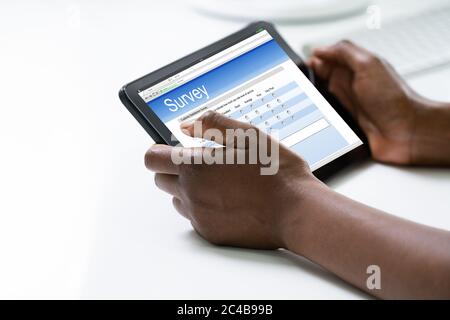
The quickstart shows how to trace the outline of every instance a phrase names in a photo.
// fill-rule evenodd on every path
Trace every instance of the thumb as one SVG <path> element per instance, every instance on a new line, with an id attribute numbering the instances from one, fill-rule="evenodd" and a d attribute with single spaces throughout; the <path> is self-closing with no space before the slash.
<path id="1" fill-rule="evenodd" d="M 212 111 L 207 111 L 196 120 L 183 123 L 180 126 L 183 132 L 193 137 L 207 139 L 223 145 L 229 145 L 233 143 L 236 147 L 236 140 L 242 135 L 247 135 L 252 131 L 257 137 L 257 133 L 261 133 L 258 128 L 247 123 L 241 122 L 227 117 L 219 113 Z M 247 142 L 245 142 L 246 146 Z"/>

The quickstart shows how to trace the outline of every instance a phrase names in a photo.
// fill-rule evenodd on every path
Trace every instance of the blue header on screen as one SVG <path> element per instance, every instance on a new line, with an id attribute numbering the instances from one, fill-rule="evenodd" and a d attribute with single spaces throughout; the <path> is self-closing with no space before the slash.
<path id="1" fill-rule="evenodd" d="M 284 51 L 274 40 L 270 40 L 254 49 L 210 71 L 163 95 L 147 103 L 151 108 L 163 122 L 169 121 L 197 107 L 202 104 L 210 101 L 216 97 L 235 87 L 280 64 L 289 59 L 288 55 Z"/>

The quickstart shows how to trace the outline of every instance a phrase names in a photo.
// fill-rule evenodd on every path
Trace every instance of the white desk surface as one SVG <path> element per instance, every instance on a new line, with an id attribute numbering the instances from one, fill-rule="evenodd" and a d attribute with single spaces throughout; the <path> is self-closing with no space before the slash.
<path id="1" fill-rule="evenodd" d="M 245 250 L 214 247 L 201 240 L 171 206 L 170 197 L 155 188 L 152 175 L 143 166 L 143 154 L 152 142 L 119 101 L 117 93 L 121 85 L 244 26 L 244 22 L 224 21 L 203 16 L 189 9 L 183 1 L 81 1 L 29 1 L 5 1 L 0 4 L 0 80 L 1 94 L 0 119 L 0 298 L 248 298 L 252 299 L 363 298 L 368 297 L 307 260 L 281 252 Z M 332 188 L 357 200 L 412 220 L 450 230 L 450 169 L 398 168 L 369 162 L 339 175 L 329 182 Z M 296 49 L 306 40 L 364 25 L 364 17 L 352 17 L 338 22 L 307 25 L 281 25 L 278 29 Z M 449 68 L 410 80 L 413 86 L 429 97 L 450 101 L 449 81 L 450 72 Z M 385 16 L 402 14 L 407 2 L 408 13 L 440 1 L 385 1 L 380 1 Z"/>

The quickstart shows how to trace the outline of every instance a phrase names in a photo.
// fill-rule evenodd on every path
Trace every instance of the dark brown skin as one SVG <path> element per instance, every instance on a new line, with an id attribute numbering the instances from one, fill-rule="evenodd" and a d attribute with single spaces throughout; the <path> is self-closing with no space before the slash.
<path id="1" fill-rule="evenodd" d="M 358 47 L 347 41 L 343 41 L 331 47 L 316 50 L 309 64 L 320 77 L 328 81 L 330 90 L 352 114 L 364 131 L 369 140 L 370 147 L 375 160 L 388 163 L 404 165 L 450 165 L 450 149 L 449 145 L 450 137 L 450 104 L 440 103 L 428 100 L 415 93 L 398 75 L 387 62 Z"/>
<path id="2" fill-rule="evenodd" d="M 284 248 L 318 263 L 346 281 L 375 296 L 382 298 L 450 298 L 450 232 L 429 227 L 395 217 L 347 198 L 331 190 L 313 176 L 307 164 L 301 157 L 280 145 L 280 162 L 278 174 L 269 176 L 260 175 L 259 164 L 251 165 L 174 165 L 170 158 L 172 147 L 156 144 L 150 148 L 145 157 L 146 167 L 155 172 L 155 182 L 158 187 L 174 196 L 173 201 L 175 208 L 190 221 L 195 230 L 204 238 L 213 244 L 264 249 Z M 367 135 L 374 160 L 400 165 L 450 165 L 450 105 L 428 101 L 415 94 L 386 63 L 348 42 L 343 42 L 331 47 L 317 50 L 309 63 L 317 74 L 329 82 L 330 89 L 352 113 Z M 199 119 L 204 128 L 216 128 L 223 131 L 228 128 L 240 128 L 247 129 L 251 126 L 208 112 Z M 369 265 L 378 265 L 381 269 L 381 289 L 369 290 L 366 285 L 367 275 L 366 270 Z M 226 152 L 247 152 L 247 149 L 235 149 L 228 146 Z M 184 126 L 185 132 L 193 134 L 192 124 Z M 196 149 L 193 154 L 204 151 Z"/>

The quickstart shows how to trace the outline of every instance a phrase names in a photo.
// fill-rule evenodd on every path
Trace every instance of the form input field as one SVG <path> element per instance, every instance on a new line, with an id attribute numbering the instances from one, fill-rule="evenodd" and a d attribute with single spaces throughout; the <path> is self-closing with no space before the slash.
<path id="1" fill-rule="evenodd" d="M 285 146 L 290 147 L 304 140 L 318 132 L 328 127 L 329 123 L 323 118 L 319 120 L 304 128 L 303 129 L 296 132 L 282 140 L 281 141 Z"/>

